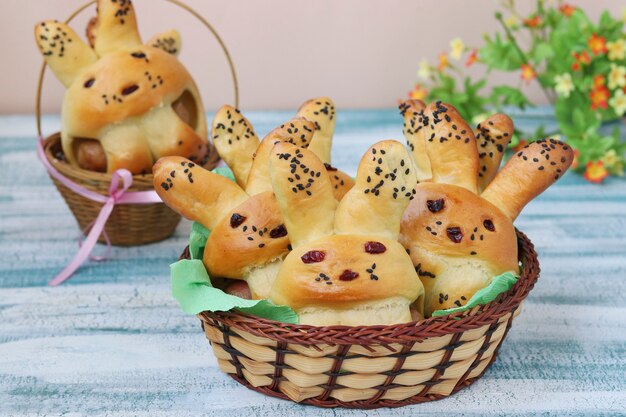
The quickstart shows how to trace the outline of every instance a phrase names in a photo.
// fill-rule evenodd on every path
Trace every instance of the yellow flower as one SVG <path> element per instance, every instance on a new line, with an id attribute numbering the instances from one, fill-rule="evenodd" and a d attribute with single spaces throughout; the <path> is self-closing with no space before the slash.
<path id="1" fill-rule="evenodd" d="M 593 183 L 598 184 L 602 182 L 609 174 L 602 161 L 597 161 L 593 162 L 591 161 L 587 163 L 584 175 L 583 175 L 586 180 Z"/>
<path id="2" fill-rule="evenodd" d="M 409 99 L 412 99 L 423 100 L 427 97 L 428 93 L 428 90 L 418 83 L 417 83 L 411 91 L 409 91 L 408 95 Z"/>
<path id="3" fill-rule="evenodd" d="M 626 56 L 626 42 L 624 39 L 620 39 L 614 42 L 609 42 L 606 44 L 608 51 L 608 56 L 609 60 L 623 60 Z"/>
<path id="4" fill-rule="evenodd" d="M 517 17 L 513 15 L 511 15 L 504 20 L 504 22 L 507 27 L 512 29 L 518 27 L 519 25 L 519 21 Z"/>
<path id="5" fill-rule="evenodd" d="M 608 100 L 609 105 L 613 108 L 618 116 L 620 116 L 626 113 L 626 95 L 622 89 L 617 90 L 612 98 Z"/>
<path id="6" fill-rule="evenodd" d="M 565 73 L 560 75 L 556 75 L 554 79 L 555 85 L 555 90 L 559 96 L 567 98 L 571 95 L 569 94 L 575 89 L 570 73 Z"/>
<path id="7" fill-rule="evenodd" d="M 608 87 L 612 90 L 617 88 L 626 86 L 626 67 L 622 66 L 618 66 L 615 64 L 611 64 L 611 68 L 610 72 L 608 76 Z"/>
<path id="8" fill-rule="evenodd" d="M 608 168 L 612 167 L 614 165 L 619 162 L 619 159 L 615 150 L 611 149 L 612 150 L 607 151 L 601 159 L 602 163 Z"/>
<path id="9" fill-rule="evenodd" d="M 465 47 L 465 45 L 463 41 L 459 38 L 455 38 L 450 42 L 450 46 L 451 50 L 450 55 L 453 59 L 457 60 L 461 59 L 461 57 L 464 51 Z"/>
<path id="10" fill-rule="evenodd" d="M 432 75 L 433 71 L 431 66 L 428 61 L 429 60 L 423 59 L 419 64 L 418 75 L 420 78 L 425 79 L 429 79 Z"/>
<path id="11" fill-rule="evenodd" d="M 448 59 L 446 53 L 440 53 L 438 57 L 439 63 L 438 68 L 437 66 L 438 71 L 443 71 L 448 65 L 449 67 Z"/>

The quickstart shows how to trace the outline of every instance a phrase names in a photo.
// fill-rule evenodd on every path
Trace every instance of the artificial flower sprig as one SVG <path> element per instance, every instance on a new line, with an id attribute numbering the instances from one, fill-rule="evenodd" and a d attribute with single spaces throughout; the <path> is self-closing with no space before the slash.
<path id="1" fill-rule="evenodd" d="M 576 170 L 585 172 L 584 177 L 592 182 L 600 182 L 609 175 L 623 175 L 624 156 L 626 144 L 620 142 L 617 129 L 607 137 L 598 132 L 602 123 L 618 119 L 626 113 L 626 37 L 624 33 L 625 12 L 621 19 L 612 18 L 608 12 L 602 13 L 598 23 L 591 22 L 582 9 L 563 2 L 549 8 L 543 0 L 537 0 L 535 11 L 525 17 L 516 11 L 514 0 L 503 0 L 501 12 L 495 14 L 503 32 L 484 36 L 485 44 L 479 48 L 468 48 L 457 38 L 450 43 L 450 50 L 439 55 L 437 66 L 432 66 L 426 61 L 421 62 L 418 74 L 423 80 L 409 94 L 415 98 L 448 100 L 458 108 L 464 116 L 470 119 L 478 118 L 489 109 L 493 111 L 504 105 L 524 106 L 529 103 L 522 91 L 529 83 L 537 82 L 554 108 L 559 129 L 577 152 Z M 478 63 L 486 65 L 486 72 L 493 71 L 520 72 L 520 82 L 516 87 L 495 86 L 488 95 L 479 91 L 486 85 L 484 76 L 477 81 L 463 75 L 463 55 L 465 68 Z M 457 84 L 456 78 L 464 80 Z M 511 147 L 519 145 L 513 141 Z"/>

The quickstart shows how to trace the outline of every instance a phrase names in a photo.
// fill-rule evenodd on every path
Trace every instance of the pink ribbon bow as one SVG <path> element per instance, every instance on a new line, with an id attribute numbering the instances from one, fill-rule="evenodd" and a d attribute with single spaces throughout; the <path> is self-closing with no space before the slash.
<path id="1" fill-rule="evenodd" d="M 90 255 L 99 237 L 104 231 L 104 227 L 116 204 L 150 204 L 163 202 L 155 191 L 127 191 L 131 186 L 133 181 L 132 174 L 127 169 L 118 169 L 113 173 L 108 196 L 102 195 L 77 184 L 61 174 L 52 166 L 46 157 L 43 146 L 43 139 L 40 135 L 37 146 L 38 155 L 43 164 L 52 177 L 76 193 L 89 199 L 103 204 L 100 212 L 92 224 L 91 228 L 76 254 L 67 266 L 47 284 L 54 286 L 58 285 L 70 278 L 73 274 Z M 106 237 L 108 250 L 110 250 L 111 244 Z M 102 261 L 105 257 L 94 258 Z"/>

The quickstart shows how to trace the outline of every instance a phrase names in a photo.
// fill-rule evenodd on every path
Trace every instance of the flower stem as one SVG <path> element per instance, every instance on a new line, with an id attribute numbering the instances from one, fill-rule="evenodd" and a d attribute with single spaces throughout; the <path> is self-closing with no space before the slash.
<path id="1" fill-rule="evenodd" d="M 496 13 L 496 18 L 501 25 L 503 29 L 508 40 L 511 42 L 523 63 L 527 65 L 530 65 L 529 61 L 525 53 L 521 49 L 518 44 L 515 38 L 509 29 L 504 22 L 501 13 Z M 539 85 L 547 99 L 550 104 L 554 105 L 554 101 L 553 97 L 549 94 L 548 90 L 537 80 Z"/>

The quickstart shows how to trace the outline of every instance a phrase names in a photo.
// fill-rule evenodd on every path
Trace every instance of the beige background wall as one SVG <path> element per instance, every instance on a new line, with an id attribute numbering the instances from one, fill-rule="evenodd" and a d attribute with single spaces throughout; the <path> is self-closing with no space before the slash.
<path id="1" fill-rule="evenodd" d="M 479 44 L 482 34 L 495 28 L 494 12 L 498 4 L 496 0 L 265 0 L 186 0 L 189 4 L 213 23 L 229 47 L 237 68 L 241 93 L 241 107 L 245 109 L 291 109 L 310 96 L 331 95 L 340 107 L 369 108 L 390 107 L 410 89 L 416 77 L 417 64 L 424 56 L 434 61 L 439 52 L 447 50 L 450 39 L 459 36 L 469 44 Z M 84 0 L 0 0 L 1 61 L 0 66 L 0 113 L 27 113 L 33 110 L 36 78 L 41 59 L 33 39 L 33 25 L 43 19 L 63 19 Z M 174 26 L 182 32 L 184 45 L 181 57 L 200 86 L 208 110 L 232 100 L 232 87 L 226 63 L 216 43 L 194 19 L 161 0 L 135 0 L 142 34 L 145 40 L 154 33 Z M 46 112 L 58 112 L 63 89 L 49 73 L 45 87 L 44 108 Z M 572 1 L 573 4 L 585 6 L 595 19 L 603 8 L 619 14 L 626 4 L 621 0 Z M 89 13 L 76 20 L 73 27 L 82 34 Z M 505 78 L 493 77 L 496 82 L 507 80 L 518 85 L 519 74 Z M 540 92 L 530 87 L 529 94 L 538 101 L 544 100 Z M 527 8 L 535 1 L 517 0 Z"/>

